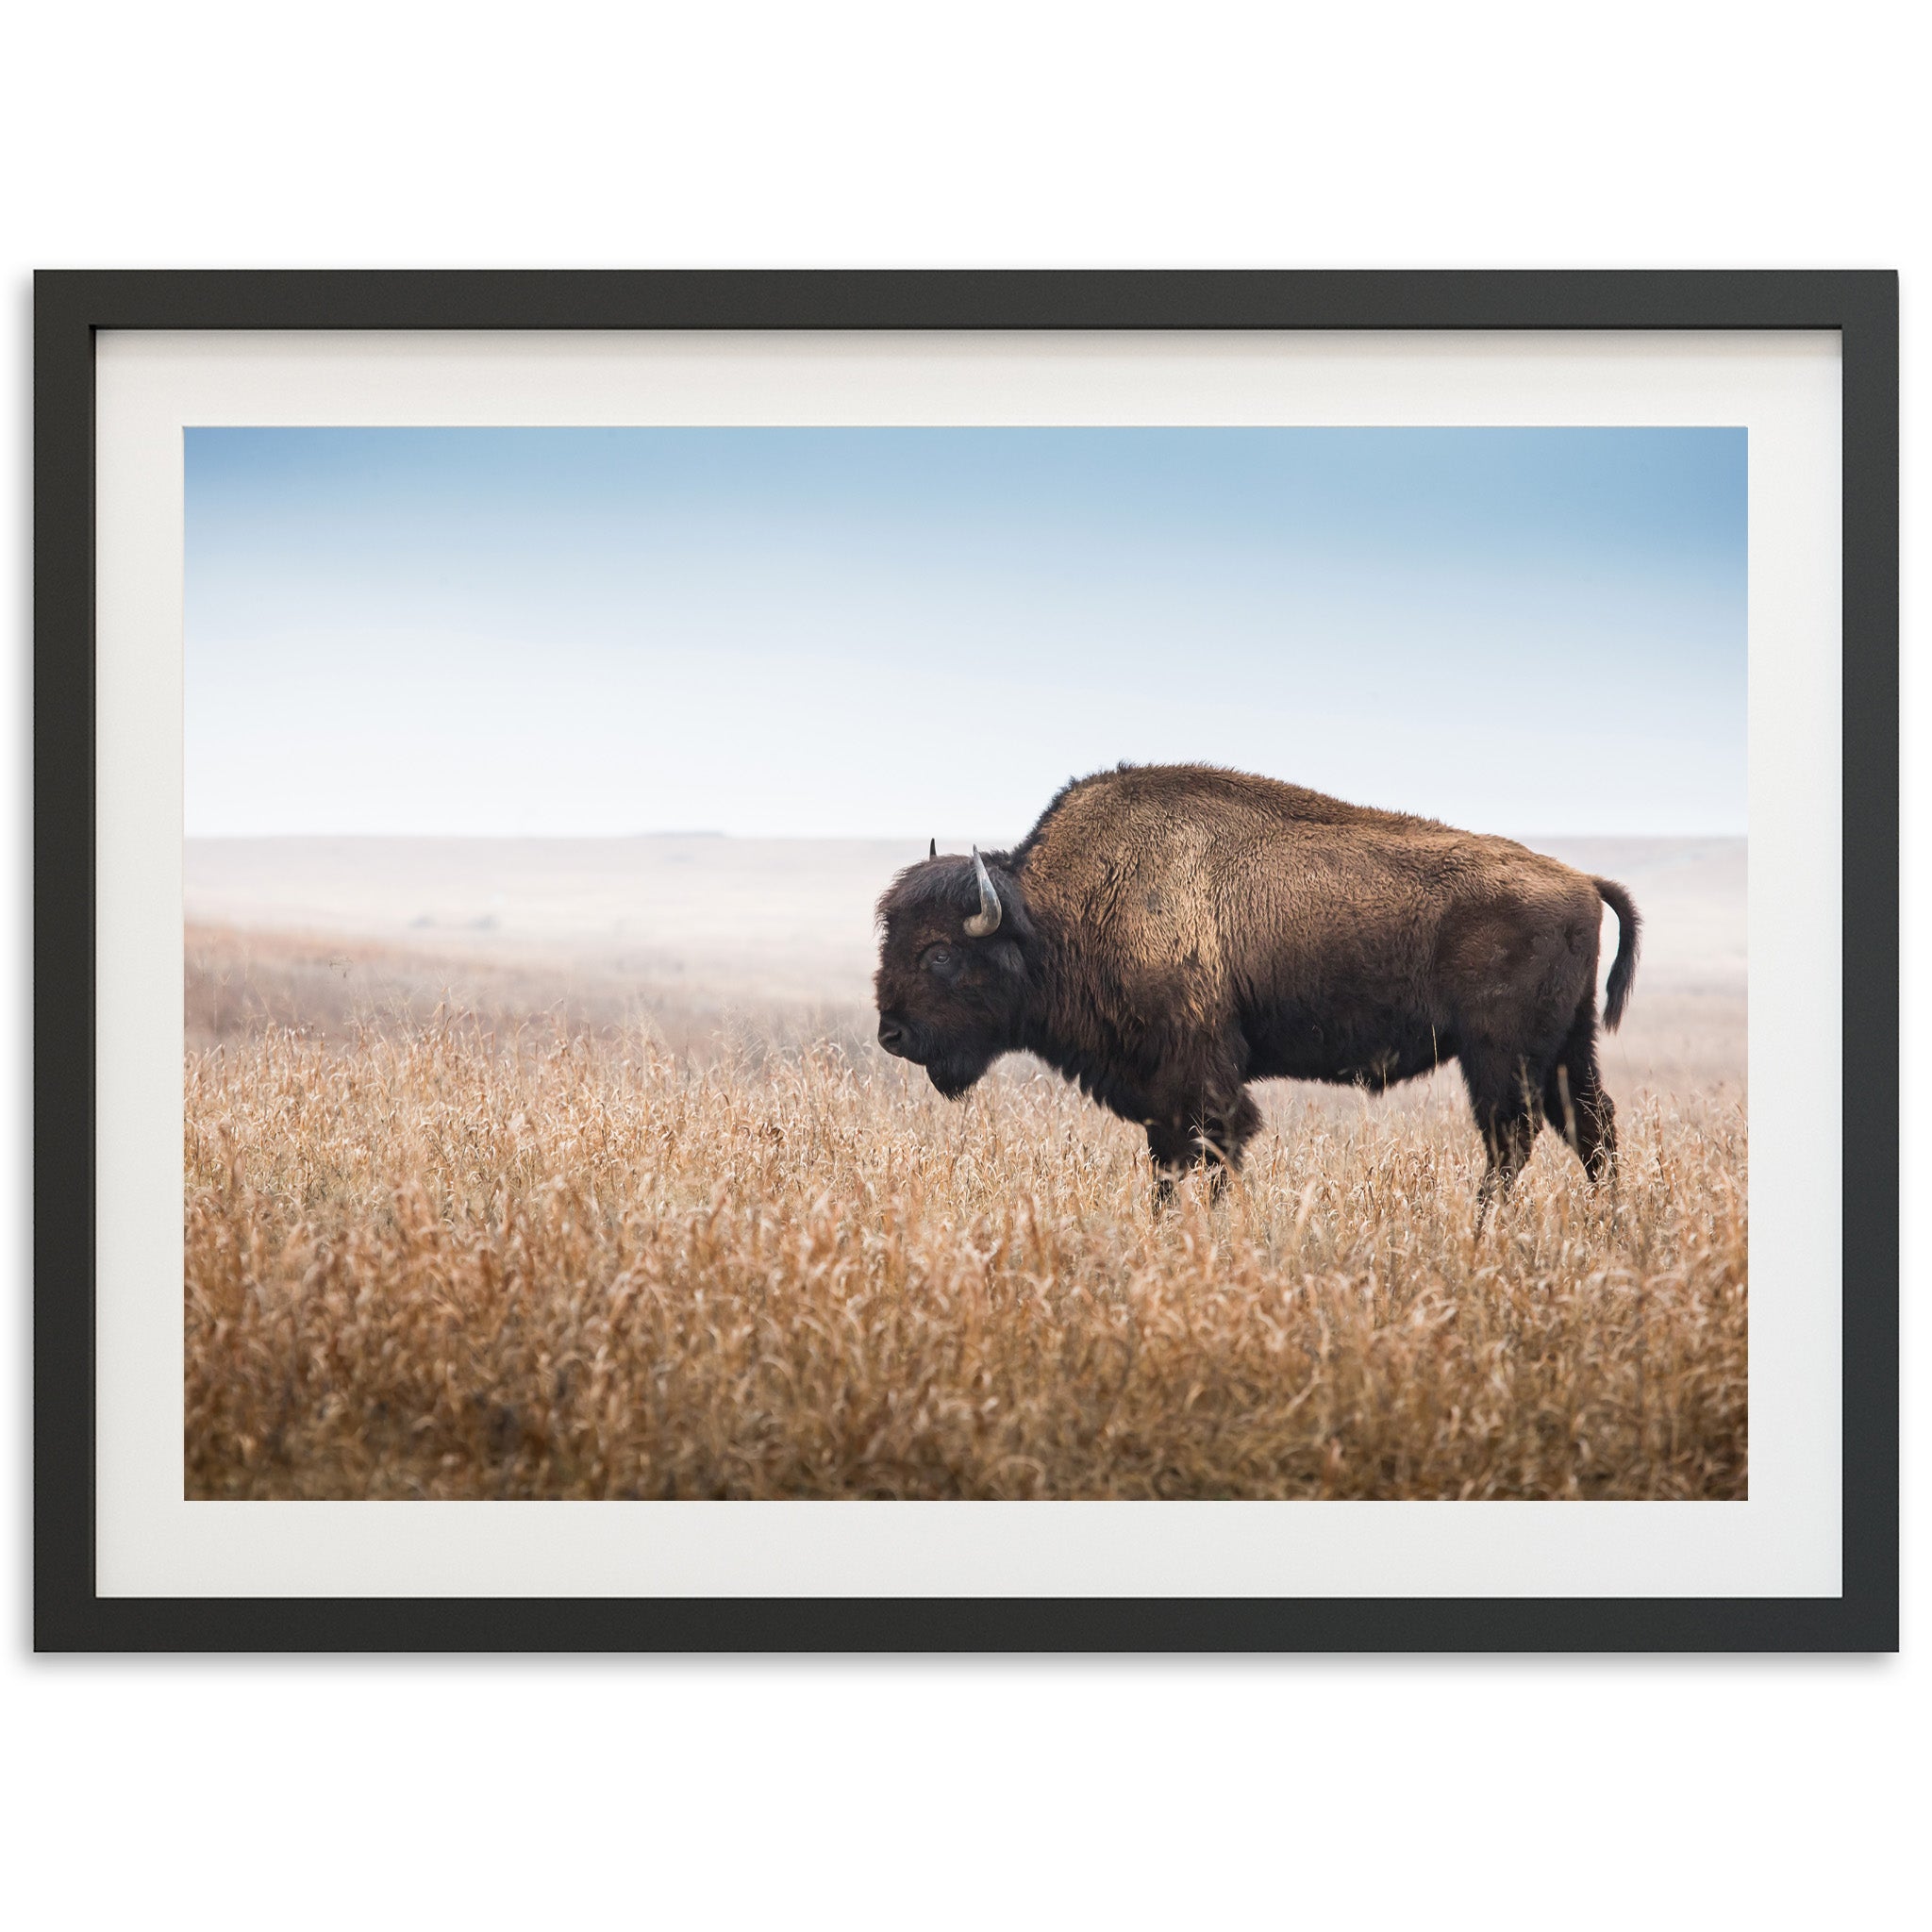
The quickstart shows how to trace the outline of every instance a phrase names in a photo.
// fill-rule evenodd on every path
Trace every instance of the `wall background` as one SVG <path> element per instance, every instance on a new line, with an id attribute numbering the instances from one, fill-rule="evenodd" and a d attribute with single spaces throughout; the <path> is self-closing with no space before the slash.
<path id="1" fill-rule="evenodd" d="M 1741 7 L 1632 5 L 1612 22 L 1486 1 L 1448 12 L 1400 4 L 1353 25 L 1333 9 L 996 5 L 919 16 L 890 7 L 637 8 L 561 4 L 538 16 L 446 6 L 252 8 L 191 0 L 166 11 L 37 9 L 12 26 L 0 126 L 7 347 L 0 556 L 15 647 L 0 692 L 7 905 L 0 1212 L 10 1287 L 0 1329 L 6 1645 L 0 1678 L 10 1887 L 31 1923 L 105 1924 L 175 1899 L 213 1925 L 271 1914 L 285 1925 L 589 1917 L 1128 1921 L 1346 1913 L 1358 1922 L 1764 1923 L 1895 1916 L 1932 1707 L 1915 1565 L 1924 1441 L 1908 1410 L 1924 1382 L 1923 1238 L 1907 1230 L 1907 1656 L 1901 1660 L 512 1661 L 36 1661 L 26 1655 L 27 1456 L 29 272 L 34 266 L 1897 266 L 1905 272 L 1907 639 L 1925 539 L 1913 517 L 1930 244 L 1907 183 L 1926 163 L 1902 7 L 1854 3 L 1804 35 L 1773 34 Z M 1924 846 L 1924 795 L 1907 758 L 1907 868 Z M 1907 744 L 1922 737 L 1925 691 L 1907 648 Z M 1907 999 L 1923 974 L 1922 913 L 1907 902 Z M 1907 1079 L 1932 1071 L 1910 1027 Z M 1907 1124 L 1907 1194 L 1922 1149 Z"/>

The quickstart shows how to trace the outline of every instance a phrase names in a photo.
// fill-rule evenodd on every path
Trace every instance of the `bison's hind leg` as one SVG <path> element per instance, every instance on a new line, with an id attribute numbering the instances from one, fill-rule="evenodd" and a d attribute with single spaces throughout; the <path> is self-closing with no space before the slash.
<path id="1" fill-rule="evenodd" d="M 1528 1160 L 1538 1124 L 1527 1112 L 1497 1110 L 1482 1124 L 1488 1161 L 1478 1191 L 1474 1236 L 1480 1238 L 1491 1205 L 1498 1199 L 1507 1199 L 1512 1183 Z"/>
<path id="2" fill-rule="evenodd" d="M 1464 1046 L 1461 1059 L 1472 1108 L 1486 1147 L 1487 1164 L 1478 1191 L 1475 1234 L 1479 1239 L 1491 1203 L 1507 1195 L 1511 1184 L 1528 1159 L 1541 1121 L 1542 1076 L 1533 1072 L 1522 1057 L 1489 1053 Z"/>
<path id="3" fill-rule="evenodd" d="M 1575 1023 L 1546 1079 L 1543 1104 L 1548 1124 L 1571 1146 L 1594 1183 L 1615 1185 L 1617 1146 L 1614 1106 L 1604 1088 L 1597 1060 L 1595 1003 L 1591 999 L 1580 1007 Z"/>

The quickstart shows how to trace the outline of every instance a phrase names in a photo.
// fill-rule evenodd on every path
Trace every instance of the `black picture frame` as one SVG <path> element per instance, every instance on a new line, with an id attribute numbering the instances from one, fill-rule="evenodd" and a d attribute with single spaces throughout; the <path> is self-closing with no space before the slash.
<path id="1" fill-rule="evenodd" d="M 1898 285 L 1893 272 L 56 272 L 35 277 L 34 1644 L 42 1651 L 979 1650 L 1884 1651 L 1898 1646 Z M 98 331 L 121 328 L 206 330 L 368 329 L 1284 330 L 1836 330 L 1842 353 L 1843 1041 L 1842 1594 L 1835 1598 L 1070 1598 L 1002 1599 L 106 1598 L 95 1594 L 94 1044 L 95 938 L 94 346 Z"/>

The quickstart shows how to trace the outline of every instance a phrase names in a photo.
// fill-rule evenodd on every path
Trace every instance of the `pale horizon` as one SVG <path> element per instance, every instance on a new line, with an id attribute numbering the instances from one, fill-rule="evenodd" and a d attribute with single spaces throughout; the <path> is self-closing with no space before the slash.
<path id="1" fill-rule="evenodd" d="M 502 958 L 536 952 L 563 967 L 567 983 L 606 972 L 723 991 L 868 1001 L 877 945 L 873 909 L 892 876 L 925 857 L 926 839 L 750 838 L 690 832 L 658 835 L 529 838 L 345 836 L 189 839 L 184 849 L 184 917 L 189 927 L 304 938 L 329 953 L 373 942 L 411 953 Z M 1747 842 L 1743 838 L 1576 836 L 1535 840 L 1553 858 L 1618 878 L 1634 895 L 1645 920 L 1643 981 L 1647 990 L 1695 984 L 1739 992 L 1745 976 Z M 941 850 L 964 851 L 968 841 L 938 834 Z"/>

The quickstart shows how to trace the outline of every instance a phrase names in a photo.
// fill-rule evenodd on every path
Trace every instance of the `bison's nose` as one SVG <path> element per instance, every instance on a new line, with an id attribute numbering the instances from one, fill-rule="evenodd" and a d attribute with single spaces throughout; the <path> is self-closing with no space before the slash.
<path id="1" fill-rule="evenodd" d="M 882 1015 L 876 1035 L 880 1046 L 889 1053 L 901 1057 L 908 1057 L 909 1040 L 906 1029 L 897 1019 Z"/>

